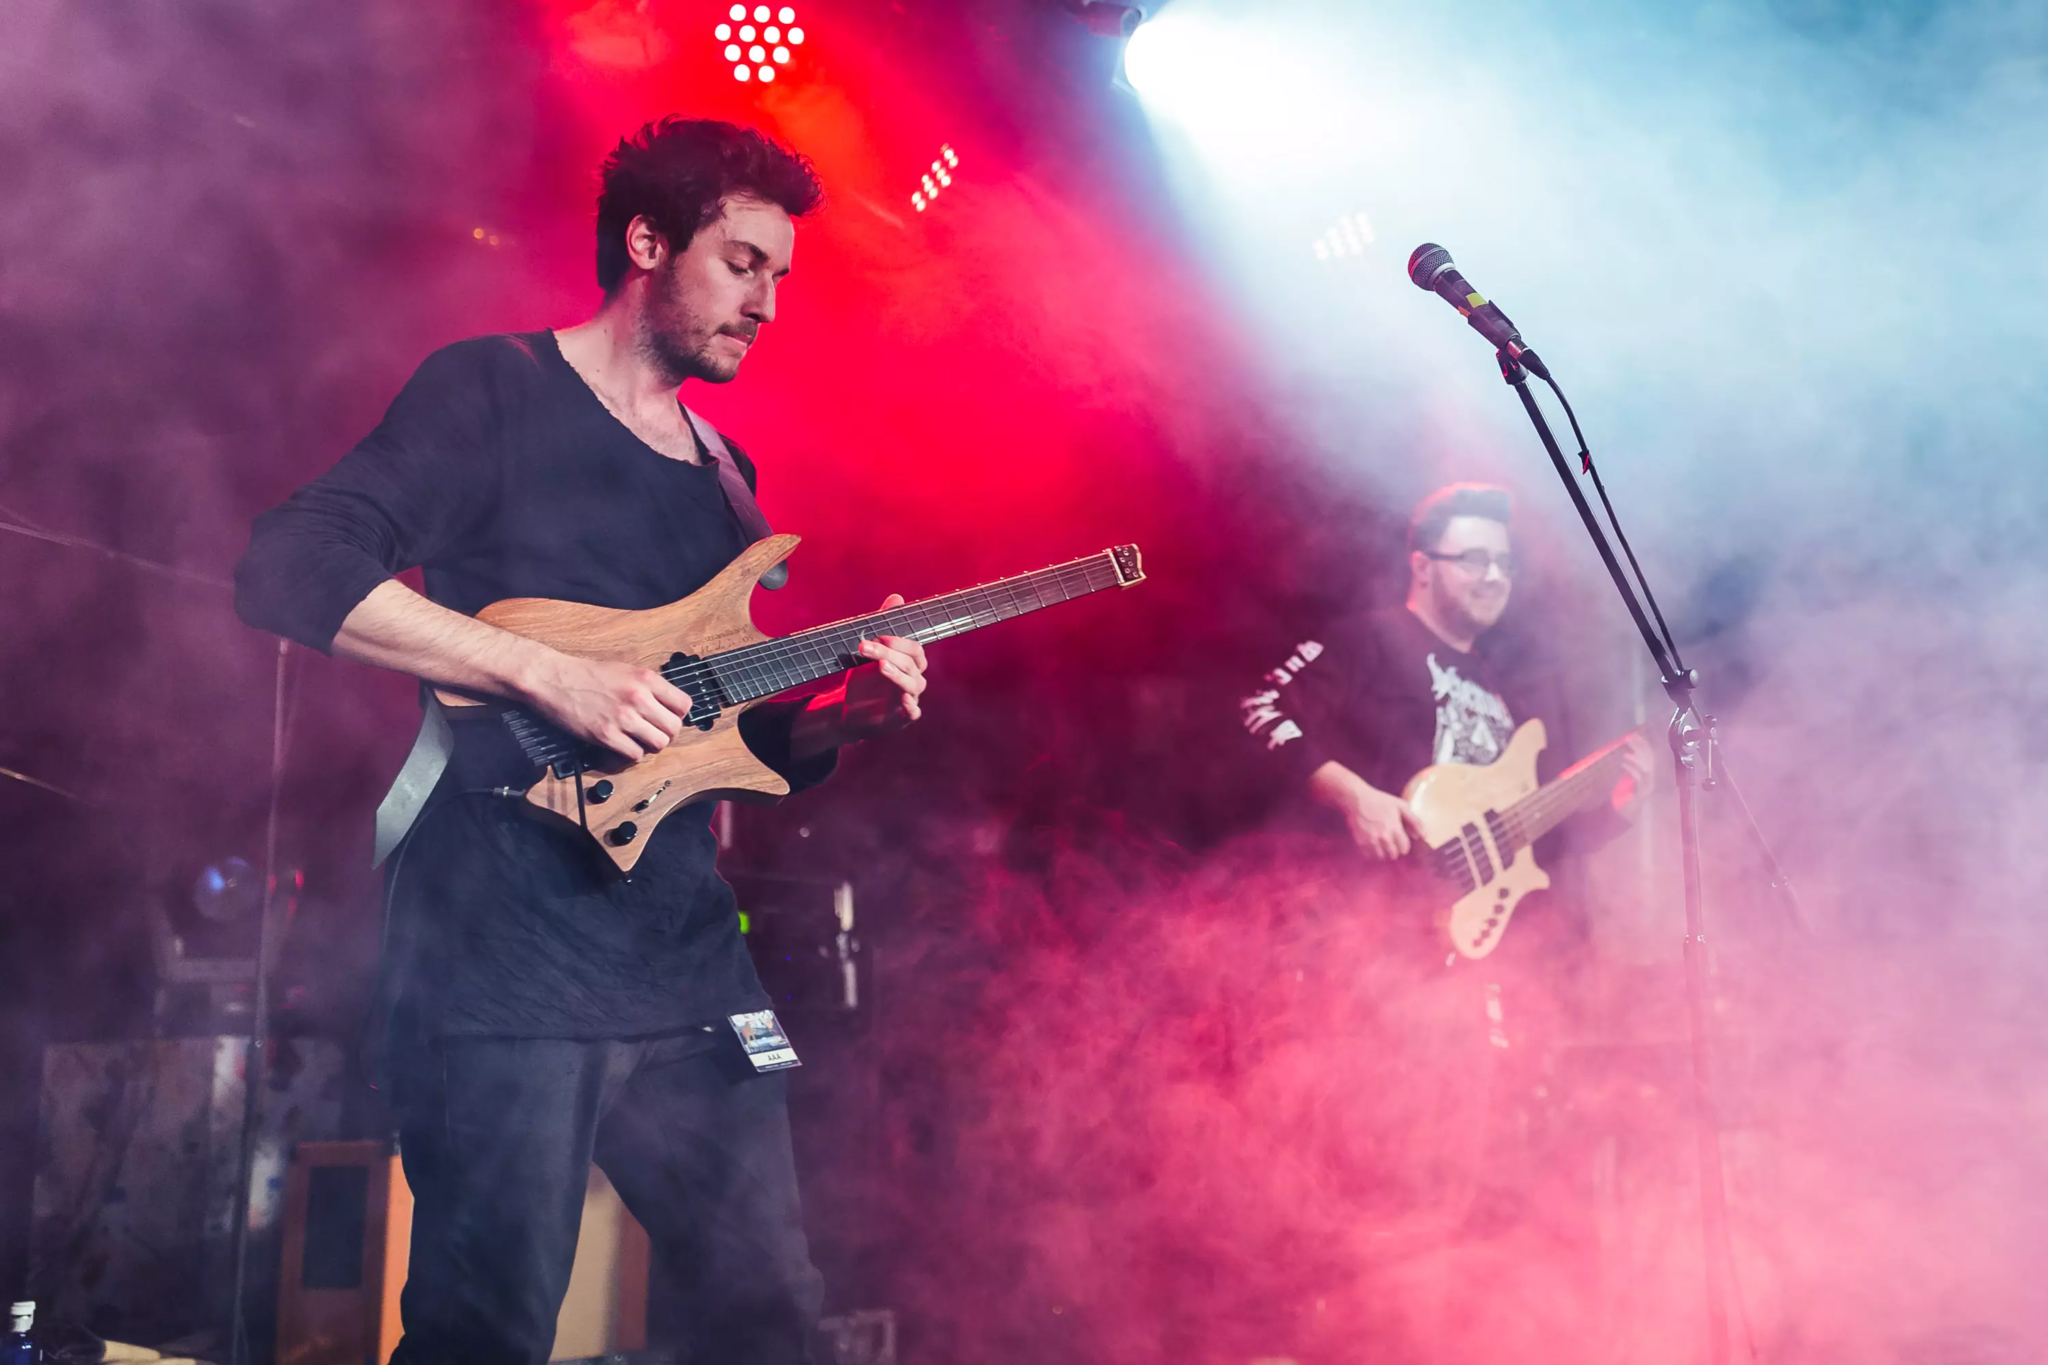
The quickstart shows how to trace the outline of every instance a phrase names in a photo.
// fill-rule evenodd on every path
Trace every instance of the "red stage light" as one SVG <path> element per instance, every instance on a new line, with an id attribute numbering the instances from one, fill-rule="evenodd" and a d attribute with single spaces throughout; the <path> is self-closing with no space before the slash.
<path id="1" fill-rule="evenodd" d="M 797 11 L 789 5 L 775 10 L 766 5 L 749 6 L 736 3 L 727 11 L 730 22 L 721 22 L 713 28 L 713 37 L 723 45 L 723 57 L 734 64 L 734 80 L 745 82 L 756 79 L 767 83 L 777 78 L 777 67 L 787 66 L 792 58 L 791 49 L 805 42 L 804 29 L 794 26 Z"/>

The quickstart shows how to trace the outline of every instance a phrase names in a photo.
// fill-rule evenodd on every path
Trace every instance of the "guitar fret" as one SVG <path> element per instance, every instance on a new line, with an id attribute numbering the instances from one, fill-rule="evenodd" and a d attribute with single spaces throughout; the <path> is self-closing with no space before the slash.
<path id="1" fill-rule="evenodd" d="M 1124 583 L 1108 551 L 1085 559 L 909 604 L 872 615 L 729 651 L 702 662 L 706 673 L 717 682 L 727 704 L 736 704 L 789 689 L 840 671 L 857 656 L 860 640 L 894 634 L 928 644 Z"/>

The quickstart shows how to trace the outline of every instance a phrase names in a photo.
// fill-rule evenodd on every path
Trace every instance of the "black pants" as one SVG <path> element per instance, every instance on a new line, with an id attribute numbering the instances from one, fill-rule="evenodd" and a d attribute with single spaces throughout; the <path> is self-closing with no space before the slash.
<path id="1" fill-rule="evenodd" d="M 409 1275 L 402 1296 L 404 1334 L 393 1365 L 535 1365 L 548 1359 L 571 1270 L 590 1163 L 602 1168 L 654 1244 L 656 1263 L 675 1272 L 651 1294 L 673 1293 L 696 1365 L 806 1365 L 823 1291 L 802 1230 L 782 1076 L 753 1076 L 733 1042 L 717 1033 L 694 1031 L 631 1041 L 459 1038 L 417 1044 L 392 1057 L 405 1173 L 415 1200 Z"/>

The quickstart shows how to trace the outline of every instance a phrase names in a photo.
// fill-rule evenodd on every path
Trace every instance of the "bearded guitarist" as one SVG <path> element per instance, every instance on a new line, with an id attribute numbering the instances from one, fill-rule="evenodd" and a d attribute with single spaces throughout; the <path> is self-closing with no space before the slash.
<path id="1" fill-rule="evenodd" d="M 1408 520 L 1408 592 L 1401 606 L 1333 624 L 1295 647 L 1241 702 L 1241 718 L 1260 758 L 1310 801 L 1291 807 L 1341 841 L 1335 878 L 1305 868 L 1305 911 L 1322 930 L 1307 941 L 1353 944 L 1352 952 L 1313 951 L 1283 977 L 1315 976 L 1296 1014 L 1318 1033 L 1367 997 L 1372 1035 L 1348 1040 L 1370 1072 L 1343 1142 L 1373 1166 L 1372 1186 L 1385 1196 L 1378 1233 L 1437 1240 L 1486 1234 L 1523 1207 L 1527 1126 L 1514 1115 L 1543 1086 L 1543 1057 L 1581 956 L 1552 906 L 1532 905 L 1534 924 L 1518 921 L 1497 952 L 1479 963 L 1460 959 L 1434 910 L 1444 891 L 1424 844 L 1424 823 L 1401 793 L 1418 773 L 1442 765 L 1490 765 L 1508 755 L 1518 724 L 1556 716 L 1542 682 L 1510 684 L 1485 639 L 1507 610 L 1515 575 L 1506 489 L 1455 483 L 1424 498 Z M 1588 846 L 1623 830 L 1650 783 L 1652 750 L 1638 737 L 1615 756 L 1620 778 L 1560 832 Z M 1541 766 L 1546 779 L 1574 756 L 1546 749 Z M 1555 834 L 1522 854 L 1548 859 L 1557 853 Z M 1331 886 L 1336 916 L 1368 923 L 1331 926 Z"/>
<path id="2" fill-rule="evenodd" d="M 384 969 L 390 1086 L 415 1208 L 398 1365 L 524 1365 L 547 1360 L 571 1269 L 588 1169 L 594 1158 L 674 1268 L 693 1361 L 807 1362 L 822 1289 L 803 1234 L 781 1075 L 756 1073 L 794 1060 L 780 1039 L 739 932 L 732 891 L 716 876 L 709 801 L 683 807 L 651 833 L 629 880 L 576 831 L 545 827 L 505 797 L 533 780 L 504 725 L 443 721 L 430 698 L 428 726 L 378 819 L 393 910 Z M 680 402 L 685 381 L 729 382 L 775 309 L 800 218 L 821 196 L 809 164 L 749 128 L 668 118 L 621 142 L 602 168 L 595 251 L 602 305 L 573 328 L 465 340 L 428 356 L 376 428 L 334 467 L 259 519 L 236 579 L 243 619 L 310 647 L 527 708 L 574 737 L 632 761 L 658 752 L 679 734 L 693 700 L 653 668 L 573 656 L 474 618 L 501 598 L 543 598 L 643 611 L 695 593 L 768 530 L 753 499 L 753 463 Z M 926 660 L 917 642 L 885 636 L 859 645 L 867 663 L 808 701 L 758 704 L 740 722 L 745 745 L 795 789 L 824 780 L 841 745 L 898 730 L 918 718 Z M 423 565 L 424 597 L 393 575 Z"/>
<path id="3" fill-rule="evenodd" d="M 1335 813 L 1359 853 L 1372 864 L 1402 864 L 1420 853 L 1423 825 L 1401 793 L 1412 778 L 1432 764 L 1488 765 L 1502 757 L 1519 722 L 1544 717 L 1559 734 L 1541 683 L 1511 686 L 1503 679 L 1484 637 L 1507 612 L 1516 570 L 1510 540 L 1511 495 L 1499 487 L 1466 483 L 1441 488 L 1420 502 L 1407 525 L 1408 592 L 1402 606 L 1341 623 L 1300 644 L 1241 702 L 1242 722 L 1262 754 L 1315 802 Z M 1631 737 L 1619 757 L 1622 771 L 1602 809 L 1581 818 L 1581 843 L 1613 836 L 1630 820 L 1652 777 L 1652 749 L 1641 737 Z M 1574 756 L 1545 750 L 1541 774 L 1551 777 Z"/>

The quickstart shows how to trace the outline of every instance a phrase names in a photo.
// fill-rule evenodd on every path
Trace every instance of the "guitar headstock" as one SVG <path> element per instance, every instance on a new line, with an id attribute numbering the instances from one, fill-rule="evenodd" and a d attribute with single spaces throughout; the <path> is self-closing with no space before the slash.
<path id="1" fill-rule="evenodd" d="M 1119 586 L 1128 587 L 1144 580 L 1140 549 L 1135 544 L 1113 547 L 1107 552 L 1118 576 Z"/>

